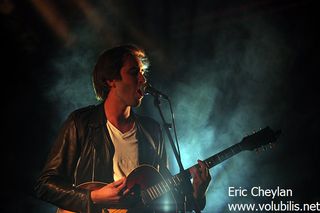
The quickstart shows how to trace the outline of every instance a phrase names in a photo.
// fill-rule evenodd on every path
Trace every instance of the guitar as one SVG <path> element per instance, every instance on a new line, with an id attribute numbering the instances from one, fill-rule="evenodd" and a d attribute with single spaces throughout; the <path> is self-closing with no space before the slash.
<path id="1" fill-rule="evenodd" d="M 169 199 L 173 200 L 172 190 L 180 186 L 186 178 L 192 179 L 190 172 L 195 167 L 200 167 L 196 164 L 180 173 L 168 178 L 164 178 L 156 169 L 151 166 L 146 165 L 142 165 L 133 170 L 127 177 L 127 188 L 131 190 L 135 191 L 135 187 L 139 189 L 138 198 L 133 202 L 129 202 L 117 205 L 111 205 L 102 207 L 98 207 L 92 212 L 102 212 L 119 213 L 140 212 L 139 209 L 149 207 L 159 209 L 158 207 L 163 208 L 163 201 L 164 195 L 169 196 Z M 208 158 L 203 161 L 207 167 L 209 169 L 218 164 L 245 150 L 252 151 L 273 144 L 281 134 L 281 130 L 275 131 L 268 127 L 261 130 L 243 138 L 240 142 Z M 106 183 L 98 182 L 88 182 L 77 186 L 79 187 L 91 190 L 98 189 L 106 185 Z M 72 213 L 72 212 L 58 208 L 57 213 Z M 178 207 L 174 205 L 170 207 L 174 209 Z"/>

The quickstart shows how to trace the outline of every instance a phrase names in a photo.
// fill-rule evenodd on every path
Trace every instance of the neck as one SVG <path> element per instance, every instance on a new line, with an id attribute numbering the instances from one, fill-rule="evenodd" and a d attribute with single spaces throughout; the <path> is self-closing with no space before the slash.
<path id="1" fill-rule="evenodd" d="M 126 132 L 127 131 L 131 128 L 133 124 L 133 120 L 131 114 L 131 108 L 130 106 L 126 106 L 119 104 L 118 105 L 116 101 L 111 101 L 111 100 L 107 98 L 104 103 L 105 114 L 109 122 L 110 122 L 122 132 Z"/>

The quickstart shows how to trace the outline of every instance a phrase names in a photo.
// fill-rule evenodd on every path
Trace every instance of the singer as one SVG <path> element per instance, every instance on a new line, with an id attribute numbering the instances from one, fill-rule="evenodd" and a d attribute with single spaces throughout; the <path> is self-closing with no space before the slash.
<path id="1" fill-rule="evenodd" d="M 134 108 L 140 105 L 146 91 L 146 79 L 144 75 L 148 67 L 148 60 L 144 51 L 134 45 L 121 45 L 106 50 L 101 53 L 93 70 L 92 76 L 94 89 L 97 99 L 101 102 L 96 105 L 76 110 L 70 114 L 63 124 L 54 143 L 47 160 L 35 186 L 35 193 L 39 199 L 49 202 L 57 207 L 57 212 L 102 212 L 100 208 L 106 208 L 111 212 L 116 209 L 120 212 L 161 212 L 160 206 L 144 205 L 147 197 L 156 198 L 164 191 L 156 187 L 148 190 L 137 189 L 132 182 L 133 176 L 144 175 L 143 171 L 137 169 L 142 165 L 149 165 L 150 169 L 160 173 L 164 178 L 171 175 L 167 167 L 167 157 L 160 125 L 152 118 L 140 116 L 134 112 Z M 205 203 L 205 194 L 211 178 L 207 168 L 203 162 L 199 161 L 199 169 L 195 169 L 192 173 L 193 181 L 193 195 L 196 205 L 188 205 L 189 210 L 196 207 L 203 210 Z M 178 210 L 182 208 L 179 204 L 179 187 L 170 189 Z M 136 178 L 147 182 L 153 178 Z M 165 190 L 173 186 L 168 183 L 164 186 Z"/>

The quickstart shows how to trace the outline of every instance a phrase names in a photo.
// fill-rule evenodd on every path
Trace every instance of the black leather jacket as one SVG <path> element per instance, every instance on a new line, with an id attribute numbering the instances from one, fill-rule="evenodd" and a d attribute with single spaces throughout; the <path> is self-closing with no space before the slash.
<path id="1" fill-rule="evenodd" d="M 82 183 L 92 181 L 113 182 L 113 162 L 114 148 L 106 126 L 106 119 L 103 104 L 95 106 L 90 106 L 73 112 L 64 123 L 48 157 L 48 159 L 35 187 L 35 192 L 38 198 L 53 204 L 61 208 L 72 211 L 82 212 L 86 212 L 92 207 L 89 190 L 77 188 L 76 186 Z M 160 163 L 164 168 L 167 163 L 165 150 L 160 125 L 150 118 L 134 115 L 136 119 L 139 156 L 139 163 L 151 165 L 161 170 Z"/>

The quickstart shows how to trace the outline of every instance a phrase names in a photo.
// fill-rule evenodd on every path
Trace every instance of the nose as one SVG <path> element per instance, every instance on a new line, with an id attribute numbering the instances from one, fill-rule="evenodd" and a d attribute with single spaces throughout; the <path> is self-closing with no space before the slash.
<path id="1" fill-rule="evenodd" d="M 146 82 L 146 77 L 141 73 L 143 72 L 139 72 L 138 80 L 140 84 L 145 84 Z"/>

